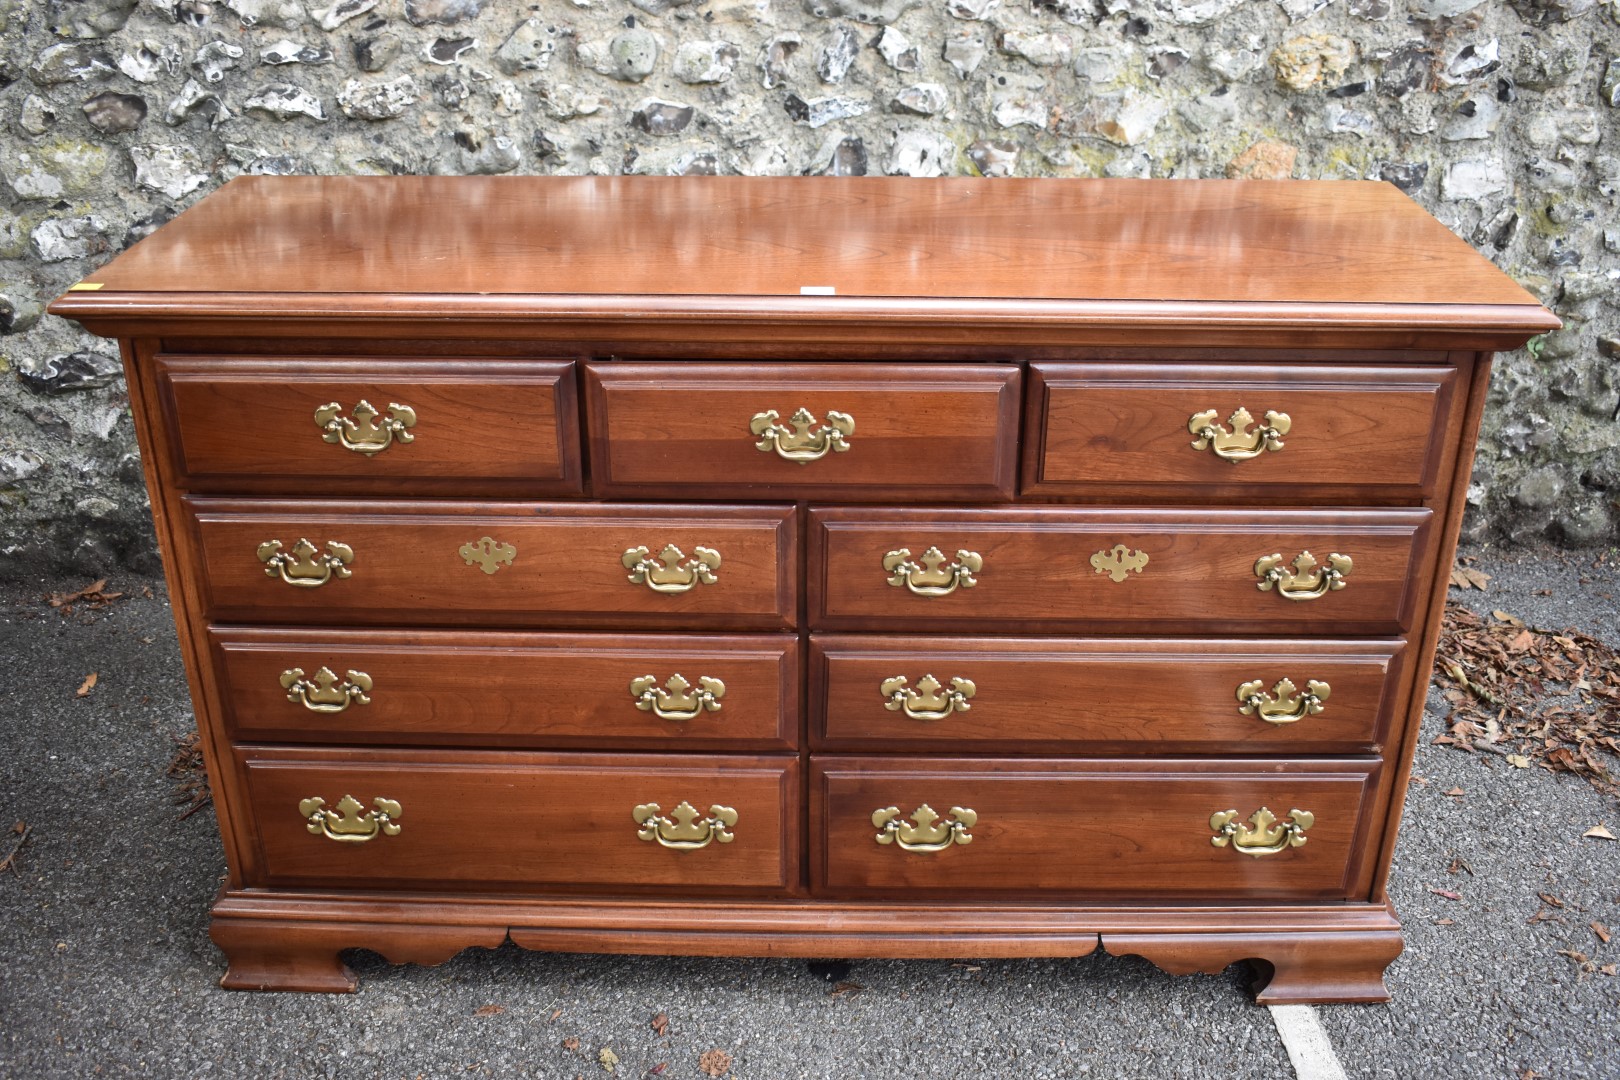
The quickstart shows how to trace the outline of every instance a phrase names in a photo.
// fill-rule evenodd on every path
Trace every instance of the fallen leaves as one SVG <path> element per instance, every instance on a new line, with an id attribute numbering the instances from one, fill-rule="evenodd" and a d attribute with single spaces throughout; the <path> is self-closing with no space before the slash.
<path id="1" fill-rule="evenodd" d="M 1583 838 L 1605 839 L 1612 841 L 1616 840 L 1615 835 L 1602 823 L 1598 824 L 1582 833 Z"/>
<path id="2" fill-rule="evenodd" d="M 732 1065 L 733 1059 L 726 1051 L 716 1048 L 704 1052 L 699 1058 L 699 1068 L 705 1075 L 717 1078 L 725 1075 Z"/>
<path id="3" fill-rule="evenodd" d="M 829 991 L 827 996 L 835 998 L 858 995 L 865 990 L 864 985 L 851 981 L 840 981 Z"/>
<path id="4" fill-rule="evenodd" d="M 650 1020 L 650 1025 L 655 1034 L 662 1037 L 666 1034 L 669 1024 L 669 1019 L 666 1012 L 660 1011 Z"/>
<path id="5" fill-rule="evenodd" d="M 489 1004 L 478 1007 L 473 1014 L 476 1017 L 484 1017 L 502 1014 L 506 1011 L 504 1006 L 492 1004 Z"/>
<path id="6" fill-rule="evenodd" d="M 1470 567 L 1458 565 L 1452 569 L 1450 577 L 1450 585 L 1455 588 L 1484 590 L 1491 579 L 1491 575 Z"/>
<path id="7" fill-rule="evenodd" d="M 1454 891 L 1428 887 L 1428 892 L 1446 899 L 1454 901 L 1461 901 L 1463 898 L 1461 894 Z"/>
<path id="8" fill-rule="evenodd" d="M 92 672 L 86 676 L 76 692 L 76 698 L 84 698 L 88 696 L 97 684 L 98 678 L 98 673 Z"/>
<path id="9" fill-rule="evenodd" d="M 579 1038 L 570 1036 L 562 1040 L 562 1045 L 564 1049 L 573 1052 L 577 1052 L 580 1046 L 580 1042 Z"/>
<path id="10" fill-rule="evenodd" d="M 84 603 L 92 610 L 98 610 L 108 606 L 125 596 L 122 592 L 106 592 L 107 580 L 101 579 L 81 589 L 65 593 L 47 594 L 45 599 L 49 606 L 58 610 L 64 616 L 71 615 L 78 604 Z"/>
<path id="11" fill-rule="evenodd" d="M 1589 927 L 1602 944 L 1609 944 L 1612 938 L 1612 932 L 1607 927 L 1598 921 L 1594 920 L 1589 923 Z"/>
<path id="12" fill-rule="evenodd" d="M 18 838 L 3 858 L 0 858 L 0 872 L 8 869 L 12 870 L 13 874 L 17 874 L 15 858 L 31 834 L 32 828 L 23 821 L 19 819 L 12 828 L 11 833 Z"/>
<path id="13" fill-rule="evenodd" d="M 212 802 L 212 793 L 198 732 L 194 731 L 184 736 L 174 738 L 176 748 L 165 774 L 176 781 L 173 796 L 174 804 L 183 807 L 178 820 L 184 820 Z"/>

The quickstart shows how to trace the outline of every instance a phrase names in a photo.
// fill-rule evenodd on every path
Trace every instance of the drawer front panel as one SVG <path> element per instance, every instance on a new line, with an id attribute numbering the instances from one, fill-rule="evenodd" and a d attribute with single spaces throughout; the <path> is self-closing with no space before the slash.
<path id="1" fill-rule="evenodd" d="M 891 501 L 986 501 L 1011 499 L 1014 489 L 1022 373 L 1012 365 L 755 364 L 586 363 L 585 378 L 592 428 L 593 480 L 600 495 L 654 497 L 830 498 Z"/>
<path id="2" fill-rule="evenodd" d="M 238 741 L 512 747 L 747 750 L 791 749 L 797 745 L 799 729 L 799 642 L 792 636 L 569 634 L 416 631 L 352 631 L 240 629 L 210 628 L 229 732 Z"/>
<path id="3" fill-rule="evenodd" d="M 1215 763 L 1181 759 L 1134 763 L 1074 760 L 1021 761 L 812 758 L 811 855 L 813 889 L 832 895 L 889 891 L 963 896 L 1031 892 L 1134 898 L 1162 897 L 1347 898 L 1369 831 L 1370 794 L 1379 765 L 1376 760 Z M 1217 847 L 1212 815 L 1235 810 L 1234 825 L 1251 829 Z M 1264 806 L 1280 820 L 1270 833 L 1252 819 Z M 1311 814 L 1302 833 L 1287 828 L 1295 809 Z M 1249 854 L 1238 846 L 1281 848 L 1270 854 Z"/>
<path id="4" fill-rule="evenodd" d="M 1402 634 L 1411 627 L 1419 582 L 1426 570 L 1429 510 L 1292 511 L 1276 510 L 1080 510 L 1029 507 L 1016 510 L 953 510 L 815 509 L 811 511 L 809 608 L 812 629 L 976 629 L 1239 633 L 1263 625 L 1267 633 L 1318 632 L 1358 635 Z M 1295 575 L 1278 584 L 1257 573 L 1257 561 L 1277 555 L 1277 572 Z M 1294 564 L 1305 551 L 1318 560 L 1314 577 Z M 1328 572 L 1334 554 L 1350 559 L 1337 582 Z M 1285 593 L 1306 594 L 1315 586 L 1323 592 L 1313 599 L 1289 600 Z"/>
<path id="5" fill-rule="evenodd" d="M 798 762 L 791 758 L 480 754 L 343 752 L 242 747 L 237 751 L 246 775 L 248 803 L 260 847 L 261 884 L 389 889 L 440 883 L 479 890 L 529 886 L 679 887 L 697 892 L 782 890 L 797 883 L 798 867 L 796 821 Z M 635 807 L 657 803 L 658 810 L 639 822 Z M 699 812 L 683 829 L 682 803 Z M 736 812 L 731 820 L 710 811 L 715 805 Z M 333 840 L 327 830 L 352 839 Z M 310 813 L 330 816 L 312 823 Z"/>
<path id="6" fill-rule="evenodd" d="M 1111 485 L 1141 493 L 1159 486 L 1181 485 L 1205 493 L 1271 493 L 1304 502 L 1319 490 L 1331 490 L 1337 502 L 1356 495 L 1415 496 L 1433 491 L 1449 432 L 1456 371 L 1445 367 L 1248 366 L 1185 364 L 1037 364 L 1032 364 L 1032 426 L 1025 490 L 1055 494 Z"/>
<path id="7" fill-rule="evenodd" d="M 581 490 L 581 476 L 574 366 L 571 361 L 298 359 L 159 356 L 159 383 L 172 417 L 178 468 L 196 490 L 250 490 L 288 481 L 319 482 L 319 492 L 415 490 L 462 494 L 470 483 L 492 482 L 538 494 L 572 494 Z"/>
<path id="8" fill-rule="evenodd" d="M 1405 642 L 1104 640 L 871 637 L 816 635 L 811 642 L 811 744 L 818 750 L 859 751 L 890 750 L 1134 754 L 1197 753 L 1379 753 L 1403 693 Z"/>
<path id="9" fill-rule="evenodd" d="M 796 548 L 791 507 L 668 507 L 549 504 L 466 503 L 448 512 L 438 503 L 187 499 L 202 550 L 207 608 L 214 621 L 319 623 L 696 627 L 778 629 L 793 625 L 796 605 Z"/>

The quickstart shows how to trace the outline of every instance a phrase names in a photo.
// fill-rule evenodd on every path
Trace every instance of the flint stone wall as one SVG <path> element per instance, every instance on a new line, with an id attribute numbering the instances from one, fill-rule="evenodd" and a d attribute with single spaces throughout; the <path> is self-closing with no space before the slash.
<path id="1" fill-rule="evenodd" d="M 139 466 L 119 364 L 110 345 L 40 311 L 50 297 L 238 173 L 588 173 L 1381 178 L 1401 187 L 1554 308 L 1568 325 L 1499 362 L 1470 498 L 1473 536 L 1597 545 L 1616 539 L 1620 482 L 1620 213 L 1620 0 L 555 0 L 526 6 L 478 0 L 0 0 L 0 572 L 155 566 Z"/>

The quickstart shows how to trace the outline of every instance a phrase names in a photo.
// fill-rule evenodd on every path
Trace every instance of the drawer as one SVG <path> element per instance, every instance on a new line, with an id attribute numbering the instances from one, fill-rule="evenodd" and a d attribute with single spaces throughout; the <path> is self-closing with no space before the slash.
<path id="1" fill-rule="evenodd" d="M 1022 373 L 1013 365 L 774 363 L 589 363 L 583 366 L 591 430 L 593 484 L 598 495 L 649 497 L 825 498 L 891 502 L 1008 500 L 1014 493 Z"/>
<path id="2" fill-rule="evenodd" d="M 228 730 L 238 741 L 553 748 L 757 750 L 792 749 L 799 743 L 799 639 L 791 636 L 500 633 L 488 632 L 211 628 L 209 632 Z"/>
<path id="3" fill-rule="evenodd" d="M 1060 364 L 1031 364 L 1031 409 L 1023 488 L 1030 493 L 1075 494 L 1111 487 L 1139 500 L 1146 495 L 1273 496 L 1296 502 L 1373 501 L 1393 497 L 1417 498 L 1433 492 L 1445 449 L 1458 441 L 1453 396 L 1458 373 L 1448 367 L 1100 363 Z"/>
<path id="4" fill-rule="evenodd" d="M 817 508 L 810 511 L 809 609 L 812 629 L 994 629 L 1005 632 L 1078 631 L 1193 634 L 1310 632 L 1350 636 L 1401 634 L 1410 629 L 1432 551 L 1428 509 L 1339 511 L 1168 509 L 1105 510 L 1029 507 L 1003 510 Z M 1307 551 L 1317 563 L 1312 569 L 1295 565 Z M 1273 557 L 1281 580 L 1268 580 Z"/>
<path id="5" fill-rule="evenodd" d="M 1292 640 L 1018 639 L 817 635 L 811 639 L 810 694 L 812 745 L 817 750 L 1125 754 L 1323 754 L 1380 753 L 1405 692 L 1405 642 L 1397 640 L 1366 642 Z"/>
<path id="6" fill-rule="evenodd" d="M 798 760 L 762 757 L 451 753 L 273 749 L 237 747 L 258 847 L 258 884 L 383 889 L 440 885 L 479 891 L 528 886 L 653 888 L 677 886 L 696 893 L 785 890 L 798 882 Z"/>
<path id="7" fill-rule="evenodd" d="M 830 895 L 891 891 L 908 895 L 945 894 L 954 897 L 1014 893 L 1059 893 L 1117 898 L 1208 897 L 1347 899 L 1376 830 L 1369 818 L 1379 762 L 1369 759 L 1210 762 L 1195 759 L 1128 762 L 1063 759 L 1032 761 L 950 759 L 812 758 L 810 840 L 813 890 Z M 1230 811 L 1233 834 L 1219 847 L 1212 816 Z M 1269 825 L 1259 816 L 1264 807 L 1279 820 Z"/>
<path id="8" fill-rule="evenodd" d="M 538 360 L 300 358 L 158 355 L 158 383 L 171 421 L 178 468 L 193 490 L 253 491 L 302 485 L 295 494 L 410 490 L 425 494 L 464 494 L 470 489 L 497 488 L 541 495 L 578 493 L 582 486 L 573 362 Z"/>
<path id="9" fill-rule="evenodd" d="M 602 626 L 628 629 L 640 626 L 781 629 L 793 625 L 796 610 L 797 548 L 792 507 L 660 507 L 627 505 L 187 499 L 201 552 L 205 608 L 216 622 Z"/>

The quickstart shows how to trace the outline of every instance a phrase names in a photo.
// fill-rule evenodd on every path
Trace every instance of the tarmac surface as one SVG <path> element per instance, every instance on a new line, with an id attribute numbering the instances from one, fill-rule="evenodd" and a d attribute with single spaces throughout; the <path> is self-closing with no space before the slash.
<path id="1" fill-rule="evenodd" d="M 55 612 L 42 599 L 87 583 L 48 580 L 0 587 L 0 860 L 18 840 L 11 823 L 26 822 L 30 833 L 0 878 L 0 1077 L 324 1078 L 581 1077 L 619 1077 L 699 1078 L 729 1055 L 723 1075 L 758 1080 L 793 1078 L 1159 1077 L 1286 1078 L 1296 1075 L 1268 1011 L 1250 1003 L 1241 965 L 1219 976 L 1169 977 L 1139 958 L 1090 957 L 1063 961 L 858 962 L 555 955 L 473 948 L 440 967 L 391 966 L 369 953 L 350 959 L 362 981 L 357 995 L 246 994 L 219 990 L 224 959 L 207 938 L 207 909 L 225 869 L 211 811 L 180 819 L 166 767 L 193 722 L 167 601 L 160 581 L 115 577 L 107 587 L 129 597 L 97 611 Z M 1620 979 L 1600 972 L 1620 959 L 1620 940 L 1602 943 L 1590 923 L 1620 932 L 1620 842 L 1581 837 L 1600 822 L 1620 836 L 1620 803 L 1577 778 L 1429 745 L 1442 728 L 1432 694 L 1390 885 L 1408 945 L 1388 974 L 1392 1003 L 1317 1008 L 1346 1076 L 1434 1079 L 1620 1078 Z M 1505 609 L 1533 626 L 1577 629 L 1620 643 L 1620 561 L 1613 552 L 1474 552 L 1490 588 L 1452 595 L 1481 610 Z"/>

